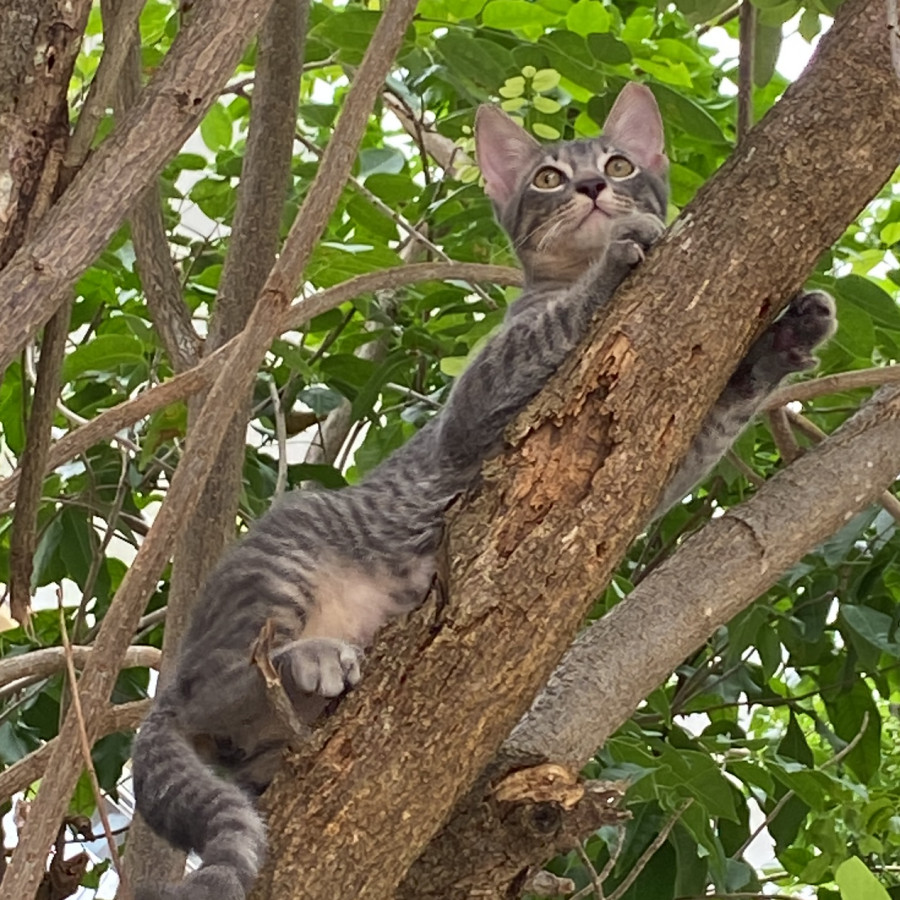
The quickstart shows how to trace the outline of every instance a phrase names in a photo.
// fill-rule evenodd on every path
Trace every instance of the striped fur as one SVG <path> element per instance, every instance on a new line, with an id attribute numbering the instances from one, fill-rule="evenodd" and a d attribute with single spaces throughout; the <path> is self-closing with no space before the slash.
<path id="1" fill-rule="evenodd" d="M 303 490 L 284 497 L 224 557 L 204 586 L 182 645 L 173 680 L 161 691 L 134 744 L 134 777 L 138 810 L 153 828 L 179 848 L 197 850 L 204 865 L 179 885 L 139 887 L 139 900 L 244 900 L 265 853 L 265 832 L 252 800 L 268 785 L 290 734 L 268 705 L 262 675 L 250 662 L 251 646 L 267 621 L 275 628 L 272 661 L 303 722 L 313 722 L 333 699 L 359 680 L 362 651 L 386 619 L 413 610 L 424 598 L 432 581 L 446 506 L 477 479 L 482 462 L 501 448 L 504 429 L 584 337 L 595 309 L 604 304 L 662 231 L 667 192 L 662 127 L 654 99 L 646 88 L 630 84 L 617 99 L 600 139 L 542 147 L 499 110 L 483 107 L 476 121 L 478 158 L 499 219 L 510 235 L 526 273 L 526 288 L 499 331 L 460 377 L 441 413 L 360 484 L 337 492 Z M 688 474 L 705 471 L 724 451 L 723 440 L 746 419 L 785 372 L 805 367 L 817 338 L 796 327 L 776 326 L 749 356 L 723 396 L 724 408 L 697 442 Z M 809 315 L 798 308 L 794 319 L 805 322 Z"/>

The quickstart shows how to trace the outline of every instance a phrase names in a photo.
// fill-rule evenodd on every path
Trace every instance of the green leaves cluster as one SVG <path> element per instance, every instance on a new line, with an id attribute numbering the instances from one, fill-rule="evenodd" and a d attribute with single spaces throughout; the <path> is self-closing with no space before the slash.
<path id="1" fill-rule="evenodd" d="M 599 872 L 615 852 L 606 894 L 620 885 L 675 815 L 678 821 L 623 896 L 648 900 L 761 890 L 773 884 L 784 894 L 812 884 L 823 899 L 900 896 L 894 869 L 900 864 L 900 760 L 894 704 L 900 701 L 900 536 L 891 514 L 875 509 L 854 519 L 682 665 L 593 760 L 587 774 L 628 779 L 632 819 L 621 835 L 606 828 L 586 841 L 586 854 Z M 667 125 L 674 216 L 731 153 L 735 135 L 735 58 L 720 61 L 706 27 L 722 19 L 717 43 L 738 35 L 730 1 L 685 0 L 659 5 L 633 0 L 422 0 L 386 91 L 415 118 L 431 123 L 437 137 L 471 155 L 474 108 L 483 101 L 499 102 L 539 138 L 594 136 L 623 83 L 636 77 L 652 87 Z M 283 418 L 294 449 L 286 472 L 289 488 L 313 481 L 332 488 L 360 479 L 438 410 L 460 365 L 500 321 L 515 291 L 446 282 L 358 297 L 274 342 L 257 382 L 241 499 L 242 525 L 271 503 L 277 475 L 276 421 Z M 349 185 L 305 273 L 309 291 L 436 253 L 421 244 L 409 250 L 411 224 L 452 260 L 509 263 L 513 258 L 466 160 L 456 172 L 427 153 L 422 135 L 409 136 L 384 104 L 372 117 Z M 103 441 L 46 479 L 33 588 L 67 587 L 67 628 L 76 643 L 90 640 L 124 574 L 129 550 L 145 531 L 187 435 L 184 403 L 151 415 L 125 435 L 136 453 Z M 129 232 L 124 227 L 77 285 L 63 384 L 56 433 L 71 429 L 70 416 L 88 419 L 173 374 L 150 315 Z M 228 249 L 252 100 L 255 51 L 250 48 L 227 90 L 162 176 L 167 231 L 187 307 L 201 332 L 209 318 Z M 835 292 L 841 329 L 821 355 L 823 374 L 887 364 L 900 358 L 899 266 L 900 196 L 891 184 L 821 262 L 811 281 Z M 283 228 L 291 226 L 379 16 L 371 3 L 313 3 L 297 126 L 298 140 Z M 725 460 L 707 483 L 636 545 L 596 607 L 597 616 L 617 602 L 711 510 L 740 502 L 750 488 L 743 472 Z M 789 27 L 811 40 L 833 11 L 833 0 L 753 0 L 758 11 L 756 114 L 770 106 L 786 84 L 774 67 L 782 36 Z M 59 676 L 35 682 L 0 698 L 0 763 L 10 765 L 57 733 L 63 687 Z M 21 457 L 31 390 L 27 366 L 15 363 L 0 383 L 0 452 L 11 465 Z M 159 65 L 181 23 L 174 0 L 148 0 L 140 19 L 145 73 Z M 345 449 L 334 461 L 305 461 L 304 449 L 333 410 L 346 405 L 351 425 Z M 36 614 L 33 635 L 16 628 L 0 634 L 3 656 L 60 643 L 57 612 L 49 608 Z M 810 401 L 803 412 L 827 433 L 834 430 L 869 394 L 857 389 Z M 102 54 L 100 13 L 95 7 L 70 93 L 75 116 Z M 780 467 L 778 452 L 765 426 L 755 424 L 738 442 L 739 457 L 763 477 Z M 94 754 L 103 787 L 111 791 L 128 752 L 128 738 L 119 734 L 99 744 Z M 120 677 L 116 700 L 134 699 L 147 691 L 147 672 L 128 671 Z M 770 842 L 768 867 L 745 853 L 763 817 Z M 591 875 L 575 854 L 551 864 L 584 888 Z M 8 581 L 10 516 L 0 516 L 0 581 Z M 149 609 L 166 605 L 168 572 Z M 139 637 L 158 644 L 163 630 L 157 623 Z M 80 791 L 81 810 L 93 802 Z"/>

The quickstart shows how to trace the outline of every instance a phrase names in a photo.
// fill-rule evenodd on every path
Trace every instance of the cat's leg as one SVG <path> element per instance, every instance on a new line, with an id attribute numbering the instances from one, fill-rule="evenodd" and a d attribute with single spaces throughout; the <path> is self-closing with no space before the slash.
<path id="1" fill-rule="evenodd" d="M 464 473 L 478 466 L 497 447 L 506 426 L 538 392 L 586 334 L 595 311 L 609 301 L 617 288 L 664 231 L 665 226 L 657 217 L 646 213 L 638 213 L 613 223 L 610 242 L 602 257 L 574 284 L 557 292 L 528 291 L 511 308 L 503 328 L 470 364 L 457 381 L 439 418 L 437 440 L 440 452 L 447 455 L 451 468 Z"/>
<path id="2" fill-rule="evenodd" d="M 835 303 L 829 294 L 821 291 L 803 292 L 795 297 L 783 315 L 768 327 L 752 346 L 734 373 L 714 406 L 705 419 L 684 461 L 668 485 L 653 518 L 663 513 L 681 498 L 710 471 L 761 407 L 769 395 L 787 375 L 813 368 L 817 363 L 812 351 L 829 338 L 836 329 Z"/>

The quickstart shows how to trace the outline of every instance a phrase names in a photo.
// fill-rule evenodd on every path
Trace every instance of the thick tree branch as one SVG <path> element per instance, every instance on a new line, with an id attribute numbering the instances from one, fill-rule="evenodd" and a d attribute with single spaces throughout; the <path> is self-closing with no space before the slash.
<path id="1" fill-rule="evenodd" d="M 186 398 L 209 387 L 224 368 L 232 363 L 237 340 L 233 340 L 201 361 L 197 366 L 135 397 L 97 415 L 94 419 L 66 435 L 51 447 L 45 471 L 50 471 L 157 410 Z M 298 329 L 312 318 L 362 294 L 383 290 L 393 290 L 412 283 L 444 279 L 469 282 L 479 280 L 505 285 L 520 286 L 523 277 L 519 270 L 503 266 L 472 263 L 420 263 L 356 276 L 294 304 L 286 310 L 272 328 L 272 338 L 286 331 Z M 0 514 L 11 509 L 21 473 L 17 472 L 0 482 Z"/>
<path id="2" fill-rule="evenodd" d="M 890 177 L 897 161 L 900 106 L 880 1 L 847 0 L 808 70 L 746 140 L 745 147 L 713 179 L 596 324 L 593 343 L 562 370 L 509 434 L 514 449 L 486 470 L 484 491 L 450 524 L 454 560 L 450 603 L 438 626 L 421 620 L 395 635 L 389 658 L 380 650 L 371 672 L 315 748 L 302 749 L 292 764 L 293 776 L 277 780 L 267 804 L 273 848 L 256 896 L 323 898 L 345 893 L 388 897 L 465 788 L 486 765 L 564 652 L 595 595 L 651 511 L 662 485 L 737 360 L 758 329 L 800 285 L 820 253 Z M 836 146 L 853 148 L 853 165 L 843 167 L 841 179 L 821 179 Z M 301 838 L 300 830 L 339 836 L 324 852 Z"/>
<path id="3" fill-rule="evenodd" d="M 219 87 L 231 73 L 243 49 L 270 0 L 210 0 L 195 7 L 190 22 L 177 37 L 151 84 L 142 93 L 140 100 L 90 158 L 63 197 L 48 214 L 29 243 L 20 249 L 0 276 L 0 321 L 6 323 L 0 335 L 0 372 L 39 327 L 49 319 L 76 278 L 100 252 L 136 198 L 157 177 L 163 166 L 197 125 L 216 98 Z"/>

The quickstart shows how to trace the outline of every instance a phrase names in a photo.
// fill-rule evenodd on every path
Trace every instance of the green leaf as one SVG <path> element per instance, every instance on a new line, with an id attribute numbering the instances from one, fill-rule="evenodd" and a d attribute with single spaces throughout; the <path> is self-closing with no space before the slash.
<path id="1" fill-rule="evenodd" d="M 661 113 L 667 124 L 672 124 L 701 140 L 721 145 L 727 145 L 728 141 L 715 119 L 704 109 L 690 98 L 663 85 L 653 83 L 650 88 L 659 105 Z"/>
<path id="2" fill-rule="evenodd" d="M 842 900 L 890 900 L 888 892 L 873 873 L 868 869 L 863 861 L 857 857 L 851 857 L 839 865 L 835 873 L 835 879 L 840 890 Z"/>
<path id="3" fill-rule="evenodd" d="M 892 617 L 875 609 L 865 606 L 842 603 L 840 609 L 841 618 L 856 636 L 873 647 L 892 656 L 900 657 L 900 644 L 890 639 L 891 633 L 896 629 Z"/>
<path id="4" fill-rule="evenodd" d="M 780 25 L 767 25 L 757 22 L 754 44 L 754 56 L 753 79 L 755 84 L 760 87 L 764 86 L 770 82 L 774 74 L 782 40 L 782 29 Z"/>
<path id="5" fill-rule="evenodd" d="M 77 348 L 66 357 L 62 371 L 62 383 L 70 382 L 76 378 L 87 373 L 104 373 L 120 365 L 136 365 L 144 363 L 144 348 L 139 339 L 125 335 L 105 335 L 96 337 L 88 343 Z"/>
<path id="6" fill-rule="evenodd" d="M 844 757 L 844 764 L 850 768 L 863 784 L 868 784 L 877 774 L 881 760 L 880 736 L 881 732 L 881 717 L 873 699 L 871 691 L 862 679 L 857 679 L 850 690 L 843 689 L 833 698 L 825 698 L 826 708 L 835 733 L 848 744 L 855 742 L 853 747 Z"/>
<path id="7" fill-rule="evenodd" d="M 214 103 L 200 124 L 200 131 L 203 141 L 210 150 L 215 151 L 227 148 L 231 145 L 233 137 L 233 127 L 231 118 L 225 108 L 220 103 Z"/>
<path id="8" fill-rule="evenodd" d="M 536 26 L 541 28 L 559 21 L 560 16 L 529 0 L 490 0 L 482 12 L 482 24 L 486 27 L 508 30 L 529 28 Z"/>
<path id="9" fill-rule="evenodd" d="M 497 90 L 504 82 L 513 64 L 511 56 L 508 51 L 491 41 L 462 34 L 455 30 L 451 30 L 436 42 L 436 47 L 443 55 L 450 69 L 464 74 L 475 83 L 491 90 Z"/>
<path id="10" fill-rule="evenodd" d="M 566 25 L 569 30 L 584 37 L 592 33 L 608 32 L 611 24 L 611 16 L 603 3 L 598 0 L 578 0 L 570 9 L 566 16 Z"/>
<path id="11" fill-rule="evenodd" d="M 531 85 L 533 90 L 540 93 L 552 90 L 558 86 L 560 81 L 560 73 L 553 69 L 541 69 L 536 72 L 532 78 Z"/>

